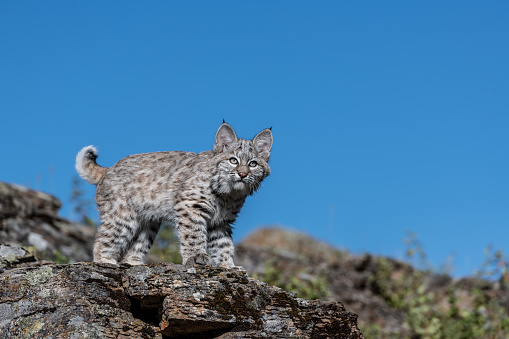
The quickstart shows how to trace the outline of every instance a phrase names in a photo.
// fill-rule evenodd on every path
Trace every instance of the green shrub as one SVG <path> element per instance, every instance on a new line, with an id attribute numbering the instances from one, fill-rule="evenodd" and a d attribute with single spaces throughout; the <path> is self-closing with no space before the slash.
<path id="1" fill-rule="evenodd" d="M 310 300 L 325 298 L 329 292 L 329 283 L 325 275 L 311 276 L 304 274 L 304 270 L 288 272 L 284 275 L 284 270 L 278 268 L 275 262 L 267 262 L 265 265 L 265 271 L 261 274 L 254 274 L 253 277 L 265 282 L 279 287 L 287 291 L 294 292 L 298 297 Z"/>
<path id="2" fill-rule="evenodd" d="M 426 256 L 416 236 L 412 235 L 406 242 L 408 249 L 406 253 L 408 262 L 418 261 L 418 266 L 426 268 L 425 272 L 408 267 L 403 266 L 396 268 L 404 274 L 394 275 L 396 263 L 386 258 L 379 258 L 377 263 L 375 272 L 370 278 L 376 292 L 385 299 L 388 304 L 397 309 L 403 310 L 406 315 L 404 326 L 411 333 L 407 338 L 440 339 L 502 338 L 509 338 L 509 317 L 508 310 L 503 307 L 493 298 L 488 297 L 484 290 L 489 281 L 499 281 L 503 288 L 507 288 L 507 261 L 501 251 L 487 250 L 485 262 L 479 272 L 475 287 L 471 293 L 471 308 L 461 309 L 458 303 L 458 291 L 450 288 L 446 305 L 446 312 L 440 309 L 440 297 L 427 288 L 426 279 L 431 273 L 432 269 L 427 261 Z M 373 337 L 387 337 L 376 333 L 376 328 L 370 326 L 367 331 Z"/>

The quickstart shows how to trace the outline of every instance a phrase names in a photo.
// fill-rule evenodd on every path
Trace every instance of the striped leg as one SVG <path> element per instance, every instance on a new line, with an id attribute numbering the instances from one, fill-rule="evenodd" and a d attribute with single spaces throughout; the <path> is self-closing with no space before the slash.
<path id="1" fill-rule="evenodd" d="M 131 245 L 125 255 L 120 262 L 125 263 L 132 265 L 144 265 L 144 260 L 152 245 L 154 241 L 160 226 L 160 222 L 145 222 L 143 226 L 137 237 L 131 244 Z"/>
<path id="2" fill-rule="evenodd" d="M 231 268 L 235 266 L 233 260 L 234 252 L 234 248 L 233 241 L 231 235 L 231 226 L 227 225 L 222 227 L 216 228 L 209 230 L 208 237 L 208 244 L 207 244 L 209 253 L 210 253 L 213 264 L 217 267 L 227 268 Z"/>
<path id="3" fill-rule="evenodd" d="M 114 203 L 109 200 L 97 200 L 98 207 L 100 214 L 101 224 L 97 231 L 95 239 L 93 252 L 94 262 L 117 264 L 125 254 L 136 235 L 140 232 L 140 225 L 138 221 L 138 215 L 134 212 L 130 210 L 123 204 Z"/>
<path id="4" fill-rule="evenodd" d="M 210 265 L 210 257 L 207 253 L 206 248 L 206 222 L 199 210 L 194 209 L 185 202 L 176 205 L 175 209 L 176 213 L 176 227 L 179 237 L 181 246 L 180 247 L 182 258 L 182 263 L 185 265 L 193 265 L 197 264 L 206 265 Z"/>
<path id="5" fill-rule="evenodd" d="M 117 264 L 123 256 L 139 229 L 139 225 L 137 221 L 132 219 L 128 220 L 118 220 L 118 216 L 115 221 L 111 220 L 103 221 L 97 232 L 94 244 L 94 262 Z"/>

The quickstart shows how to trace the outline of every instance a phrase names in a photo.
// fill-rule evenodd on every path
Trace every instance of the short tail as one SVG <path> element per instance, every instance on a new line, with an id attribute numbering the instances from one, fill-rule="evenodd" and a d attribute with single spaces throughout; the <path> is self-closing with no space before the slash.
<path id="1" fill-rule="evenodd" d="M 99 166 L 96 162 L 98 156 L 97 150 L 94 146 L 90 145 L 81 149 L 77 155 L 76 159 L 76 163 L 75 167 L 79 175 L 84 179 L 91 184 L 96 185 L 104 175 L 108 168 Z"/>

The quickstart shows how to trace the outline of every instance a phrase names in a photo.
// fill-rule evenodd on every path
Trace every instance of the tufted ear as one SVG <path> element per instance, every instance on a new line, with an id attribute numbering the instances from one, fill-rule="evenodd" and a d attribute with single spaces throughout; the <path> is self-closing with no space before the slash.
<path id="1" fill-rule="evenodd" d="M 267 161 L 269 160 L 271 148 L 273 143 L 273 138 L 272 134 L 271 129 L 264 129 L 254 137 L 253 142 L 255 148 L 258 153 Z"/>
<path id="2" fill-rule="evenodd" d="M 213 150 L 217 152 L 222 152 L 226 149 L 230 148 L 232 144 L 233 144 L 237 141 L 237 137 L 232 127 L 227 123 L 223 122 L 216 133 L 215 142 Z"/>

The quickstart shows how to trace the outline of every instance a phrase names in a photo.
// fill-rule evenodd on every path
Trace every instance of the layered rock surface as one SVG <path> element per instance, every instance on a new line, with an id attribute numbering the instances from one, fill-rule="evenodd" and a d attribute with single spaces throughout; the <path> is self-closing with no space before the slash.
<path id="1" fill-rule="evenodd" d="M 293 338 L 363 338 L 357 326 L 357 316 L 347 311 L 340 302 L 300 299 L 291 293 L 249 277 L 245 272 L 201 266 L 189 267 L 165 263 L 141 266 L 116 266 L 77 261 L 90 261 L 94 229 L 75 224 L 57 216 L 60 202 L 54 197 L 11 184 L 0 183 L 0 244 L 0 280 L 0 338 Z M 58 264 L 48 261 L 40 261 L 28 249 L 35 248 L 48 259 L 64 255 L 72 264 Z M 29 246 L 22 249 L 18 245 Z"/>
<path id="2" fill-rule="evenodd" d="M 278 228 L 259 229 L 237 246 L 235 263 L 244 267 L 249 275 L 296 292 L 310 299 L 319 298 L 326 301 L 308 301 L 297 298 L 292 294 L 250 278 L 243 273 L 198 266 L 195 273 L 182 266 L 167 264 L 150 265 L 139 267 L 118 267 L 79 263 L 72 265 L 60 265 L 35 259 L 34 252 L 49 260 L 72 263 L 91 260 L 91 250 L 95 229 L 70 222 L 57 215 L 60 203 L 56 198 L 18 186 L 0 183 L 0 244 L 25 245 L 29 251 L 14 247 L 0 246 L 0 272 L 1 276 L 0 309 L 0 337 L 44 337 L 53 326 L 56 334 L 50 337 L 106 337 L 110 336 L 167 337 L 282 337 L 286 336 L 359 337 L 355 316 L 345 310 L 358 314 L 359 326 L 366 335 L 375 338 L 418 338 L 424 329 L 415 325 L 415 311 L 430 310 L 417 319 L 428 321 L 431 317 L 443 324 L 445 319 L 464 329 L 472 328 L 471 324 L 482 324 L 487 337 L 507 337 L 507 315 L 509 311 L 509 276 L 505 270 L 499 281 L 470 278 L 455 279 L 445 274 L 420 271 L 403 262 L 367 254 L 356 256 L 332 247 L 305 234 Z M 451 325 L 457 337 L 472 337 L 467 330 L 460 333 Z M 504 261 L 499 260 L 493 263 L 502 271 Z M 63 325 L 50 326 L 55 318 Z M 73 314 L 72 318 L 64 318 L 65 314 Z"/>
<path id="3" fill-rule="evenodd" d="M 63 265 L 49 264 L 32 267 L 17 267 L 17 263 L 23 264 L 30 255 L 25 250 L 4 245 L 0 249 L 1 263 L 9 262 L 11 266 L 0 275 L 0 338 L 227 338 L 363 338 L 356 324 L 356 315 L 346 311 L 340 302 L 310 301 L 298 298 L 293 294 L 251 278 L 243 272 L 200 266 L 189 267 L 171 264 L 160 264 L 134 267 L 87 263 L 80 263 Z"/>

